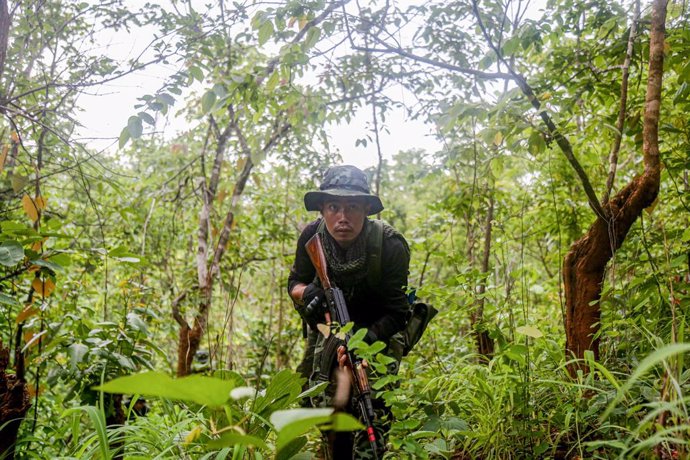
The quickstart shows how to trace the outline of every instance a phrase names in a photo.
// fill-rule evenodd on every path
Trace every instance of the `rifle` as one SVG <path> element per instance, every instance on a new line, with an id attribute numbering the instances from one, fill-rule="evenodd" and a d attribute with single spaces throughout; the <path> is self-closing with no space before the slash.
<path id="1" fill-rule="evenodd" d="M 327 265 L 325 255 L 320 237 L 317 232 L 305 245 L 307 252 L 319 278 L 325 293 L 328 309 L 325 316 L 328 325 L 331 325 L 331 311 L 336 321 L 341 327 L 351 321 L 342 291 L 331 283 L 327 273 Z M 378 459 L 376 444 L 376 435 L 372 424 L 375 416 L 371 399 L 371 390 L 366 371 L 363 365 L 363 360 L 355 355 L 347 346 L 351 336 L 348 332 L 345 336 L 345 347 L 350 365 L 352 385 L 354 389 L 361 417 L 366 427 L 366 431 L 375 459 Z M 318 308 L 318 305 L 310 305 L 306 308 Z"/>

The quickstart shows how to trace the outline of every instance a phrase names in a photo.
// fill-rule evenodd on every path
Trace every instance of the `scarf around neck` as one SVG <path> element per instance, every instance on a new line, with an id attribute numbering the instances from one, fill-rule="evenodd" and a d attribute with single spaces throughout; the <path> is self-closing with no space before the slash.
<path id="1" fill-rule="evenodd" d="M 351 246 L 346 249 L 342 248 L 330 234 L 327 230 L 325 223 L 321 225 L 318 231 L 322 241 L 327 264 L 330 271 L 336 279 L 337 284 L 342 285 L 341 287 L 351 286 L 365 278 L 367 274 L 366 264 L 367 260 L 367 237 L 370 227 L 368 219 L 365 222 L 362 230 Z"/>

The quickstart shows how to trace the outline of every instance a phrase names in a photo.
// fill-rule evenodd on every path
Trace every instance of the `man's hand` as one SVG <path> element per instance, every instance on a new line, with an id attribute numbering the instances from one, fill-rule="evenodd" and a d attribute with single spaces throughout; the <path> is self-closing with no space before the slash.
<path id="1" fill-rule="evenodd" d="M 314 283 L 309 283 L 304 289 L 302 293 L 301 299 L 304 306 L 308 305 L 317 297 L 322 300 L 326 297 L 323 289 L 319 286 Z"/>
<path id="2" fill-rule="evenodd" d="M 325 322 L 325 314 L 322 303 L 325 298 L 325 294 L 323 289 L 313 283 L 311 283 L 305 287 L 302 293 L 302 305 L 297 307 L 297 309 L 302 318 L 307 322 L 312 330 L 317 330 L 317 323 L 321 323 Z"/>
<path id="3" fill-rule="evenodd" d="M 337 348 L 337 358 L 340 370 L 347 370 L 349 375 L 351 367 L 352 368 L 345 346 L 342 345 Z M 362 365 L 365 369 L 369 366 L 366 360 L 362 360 Z"/>

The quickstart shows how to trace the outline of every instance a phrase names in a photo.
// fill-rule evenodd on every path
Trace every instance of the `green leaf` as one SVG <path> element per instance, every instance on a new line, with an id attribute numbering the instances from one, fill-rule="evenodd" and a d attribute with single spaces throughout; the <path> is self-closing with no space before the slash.
<path id="1" fill-rule="evenodd" d="M 611 402 L 599 420 L 605 420 L 625 396 L 626 394 L 640 377 L 657 365 L 663 362 L 673 356 L 690 352 L 690 343 L 678 343 L 665 346 L 655 351 L 642 360 L 625 384 L 621 387 L 616 396 Z"/>
<path id="2" fill-rule="evenodd" d="M 97 435 L 100 451 L 100 458 L 108 460 L 112 458 L 109 447 L 108 437 L 106 427 L 105 417 L 103 411 L 93 406 L 79 406 L 81 407 L 72 408 L 65 411 L 62 416 L 66 417 L 81 411 L 86 412 L 94 425 Z"/>
<path id="3" fill-rule="evenodd" d="M 269 78 L 266 83 L 266 87 L 267 91 L 272 92 L 276 87 L 280 79 L 279 75 L 277 71 L 274 71 Z"/>
<path id="4" fill-rule="evenodd" d="M 264 395 L 256 399 L 256 403 L 254 409 L 256 413 L 265 415 L 276 410 L 283 409 L 296 400 L 301 391 L 301 387 L 303 379 L 299 378 L 297 374 L 289 370 L 283 370 L 274 376 L 267 387 Z"/>
<path id="5" fill-rule="evenodd" d="M 31 264 L 47 268 L 53 271 L 54 272 L 63 272 L 65 268 L 51 260 L 49 260 L 41 259 L 31 260 Z"/>
<path id="6" fill-rule="evenodd" d="M 232 381 L 197 375 L 174 379 L 165 374 L 158 372 L 146 372 L 144 373 L 118 378 L 94 389 L 110 393 L 123 393 L 138 394 L 175 400 L 188 401 L 212 407 L 219 407 L 225 404 L 234 385 Z"/>
<path id="7" fill-rule="evenodd" d="M 64 267 L 68 267 L 70 266 L 72 262 L 71 257 L 67 254 L 63 253 L 60 253 L 49 256 L 49 260 L 52 262 L 59 265 L 64 268 Z"/>
<path id="8" fill-rule="evenodd" d="M 353 431 L 364 430 L 365 428 L 360 421 L 350 414 L 343 412 L 337 412 L 331 416 L 330 425 L 331 430 L 340 432 L 347 431 Z"/>
<path id="9" fill-rule="evenodd" d="M 29 178 L 20 174 L 13 173 L 9 176 L 11 181 L 11 185 L 14 192 L 17 193 L 21 191 L 29 182 Z"/>
<path id="10" fill-rule="evenodd" d="M 127 130 L 128 130 L 131 139 L 135 139 L 139 138 L 142 134 L 143 130 L 142 119 L 137 116 L 131 116 L 128 120 Z"/>
<path id="11" fill-rule="evenodd" d="M 21 305 L 20 302 L 15 299 L 15 298 L 0 292 L 0 303 L 13 306 L 17 306 Z"/>
<path id="12" fill-rule="evenodd" d="M 265 20 L 262 24 L 259 29 L 258 36 L 259 46 L 264 45 L 272 35 L 274 31 L 273 24 L 270 20 Z"/>
<path id="13" fill-rule="evenodd" d="M 320 37 L 321 33 L 321 29 L 315 26 L 310 28 L 305 39 L 304 44 L 304 49 L 306 50 L 312 48 L 318 41 Z"/>
<path id="14" fill-rule="evenodd" d="M 213 107 L 216 101 L 217 97 L 215 92 L 209 89 L 203 96 L 201 100 L 202 112 L 205 114 L 209 112 Z"/>
<path id="15" fill-rule="evenodd" d="M 507 56 L 513 55 L 517 50 L 520 44 L 520 38 L 519 36 L 515 36 L 513 37 L 512 37 L 504 43 L 503 48 L 503 54 Z"/>
<path id="16" fill-rule="evenodd" d="M 270 420 L 277 432 L 282 431 L 286 426 L 299 421 L 321 418 L 327 421 L 334 410 L 333 408 L 297 408 L 299 409 L 279 410 L 270 415 Z"/>
<path id="17" fill-rule="evenodd" d="M 534 338 L 539 338 L 543 337 L 543 333 L 540 330 L 533 326 L 520 326 L 515 329 L 516 332 Z"/>
<path id="18" fill-rule="evenodd" d="M 157 99 L 165 104 L 170 105 L 174 105 L 175 101 L 173 97 L 166 93 L 162 93 L 157 96 Z"/>
<path id="19" fill-rule="evenodd" d="M 204 75 L 201 69 L 195 66 L 191 66 L 188 70 L 190 74 L 192 77 L 200 82 L 202 82 L 204 78 Z"/>
<path id="20" fill-rule="evenodd" d="M 312 460 L 314 459 L 313 455 L 307 452 L 299 452 L 303 449 L 307 442 L 307 438 L 303 436 L 294 439 L 284 446 L 276 453 L 275 460 Z"/>
<path id="21" fill-rule="evenodd" d="M 544 139 L 539 131 L 533 130 L 530 136 L 529 141 L 529 149 L 532 154 L 539 154 L 545 150 L 546 146 Z"/>
<path id="22" fill-rule="evenodd" d="M 227 432 L 222 434 L 220 438 L 208 442 L 208 446 L 212 448 L 218 448 L 237 445 L 250 446 L 254 446 L 260 449 L 268 451 L 270 450 L 267 444 L 261 439 L 255 436 L 245 435 L 235 432 Z"/>
<path id="23" fill-rule="evenodd" d="M 120 149 L 122 149 L 130 139 L 130 135 L 128 127 L 125 127 L 121 132 L 119 137 L 119 141 L 118 145 Z"/>
<path id="24" fill-rule="evenodd" d="M 218 83 L 213 86 L 212 90 L 219 98 L 223 98 L 227 95 L 227 91 L 225 86 L 221 84 Z"/>
<path id="25" fill-rule="evenodd" d="M 690 241 L 690 227 L 689 227 L 685 229 L 682 235 L 682 240 L 683 242 L 687 242 Z"/>
<path id="26" fill-rule="evenodd" d="M 150 125 L 155 125 L 155 119 L 149 114 L 145 112 L 139 112 L 138 115 L 143 121 Z"/>
<path id="27" fill-rule="evenodd" d="M 279 452 L 295 439 L 301 436 L 316 427 L 338 431 L 352 431 L 359 430 L 364 428 L 360 422 L 350 414 L 339 412 L 334 414 L 332 408 L 302 408 L 300 409 L 295 409 L 276 411 L 271 415 L 270 420 L 278 433 L 276 444 L 276 450 Z"/>
<path id="28" fill-rule="evenodd" d="M 81 363 L 83 358 L 89 350 L 89 347 L 83 344 L 84 343 L 75 342 L 68 347 L 68 355 L 70 358 L 70 366 L 73 372 L 76 369 L 79 363 Z"/>
<path id="29" fill-rule="evenodd" d="M 131 312 L 127 314 L 127 322 L 128 326 L 132 328 L 132 330 L 146 334 L 148 332 L 148 328 L 145 322 L 141 318 L 140 316 L 135 313 Z"/>
<path id="30" fill-rule="evenodd" d="M 0 265 L 11 267 L 16 265 L 24 259 L 24 251 L 23 247 L 19 242 L 15 241 L 5 241 L 0 244 Z"/>
<path id="31" fill-rule="evenodd" d="M 303 409 L 296 409 L 277 411 L 272 414 L 270 418 L 271 422 L 276 428 L 278 435 L 276 442 L 276 450 L 279 452 L 284 448 L 292 441 L 320 425 L 328 423 L 333 412 L 333 408 L 305 408 Z"/>
<path id="32" fill-rule="evenodd" d="M 325 390 L 326 387 L 328 386 L 329 382 L 322 382 L 318 384 L 317 384 L 301 393 L 298 397 L 298 399 L 301 399 L 313 396 L 314 395 L 318 394 Z"/>

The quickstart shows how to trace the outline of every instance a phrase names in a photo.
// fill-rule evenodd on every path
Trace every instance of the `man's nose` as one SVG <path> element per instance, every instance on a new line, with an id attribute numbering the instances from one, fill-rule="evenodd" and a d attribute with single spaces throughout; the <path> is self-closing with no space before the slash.
<path id="1" fill-rule="evenodd" d="M 338 221 L 346 221 L 348 220 L 346 211 L 344 210 L 347 209 L 343 206 L 341 207 L 339 207 L 338 210 L 337 214 L 336 214 Z"/>

